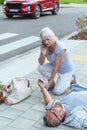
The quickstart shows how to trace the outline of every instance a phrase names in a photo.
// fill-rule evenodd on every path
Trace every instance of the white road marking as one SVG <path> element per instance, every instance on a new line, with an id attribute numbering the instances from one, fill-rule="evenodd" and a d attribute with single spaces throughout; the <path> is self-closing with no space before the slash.
<path id="1" fill-rule="evenodd" d="M 18 35 L 20 34 L 10 33 L 3 33 L 5 34 L 0 34 L 0 40 L 2 40 L 13 37 Z"/>
<path id="2" fill-rule="evenodd" d="M 26 38 L 13 42 L 12 42 L 8 44 L 4 45 L 0 47 L 0 55 L 1 55 L 14 50 L 24 46 L 28 45 L 37 41 L 39 41 L 39 37 L 33 36 L 31 36 Z"/>

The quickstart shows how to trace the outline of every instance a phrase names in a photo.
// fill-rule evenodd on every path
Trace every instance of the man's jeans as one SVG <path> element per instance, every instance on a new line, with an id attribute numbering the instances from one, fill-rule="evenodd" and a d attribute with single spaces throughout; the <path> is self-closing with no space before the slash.
<path id="1" fill-rule="evenodd" d="M 81 86 L 78 84 L 71 84 L 71 87 L 72 91 L 83 91 L 87 90 L 87 87 L 83 86 Z"/>

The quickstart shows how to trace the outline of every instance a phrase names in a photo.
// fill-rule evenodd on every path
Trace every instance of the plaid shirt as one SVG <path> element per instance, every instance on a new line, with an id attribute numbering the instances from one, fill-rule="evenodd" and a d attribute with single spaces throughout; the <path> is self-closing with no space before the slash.
<path id="1" fill-rule="evenodd" d="M 64 122 L 62 124 L 76 128 L 79 128 L 81 130 L 84 128 L 87 128 L 87 107 L 81 106 L 76 107 L 74 110 L 72 110 L 69 116 L 65 118 Z"/>

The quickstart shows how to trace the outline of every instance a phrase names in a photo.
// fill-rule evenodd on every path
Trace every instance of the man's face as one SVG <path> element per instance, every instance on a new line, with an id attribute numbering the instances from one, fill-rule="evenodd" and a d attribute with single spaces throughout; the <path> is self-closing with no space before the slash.
<path id="1" fill-rule="evenodd" d="M 47 110 L 46 115 L 50 120 L 54 120 L 58 122 L 58 123 L 62 121 L 64 117 L 64 114 L 62 106 L 58 105 L 60 104 L 54 104 L 56 105 L 52 106 L 50 110 Z"/>

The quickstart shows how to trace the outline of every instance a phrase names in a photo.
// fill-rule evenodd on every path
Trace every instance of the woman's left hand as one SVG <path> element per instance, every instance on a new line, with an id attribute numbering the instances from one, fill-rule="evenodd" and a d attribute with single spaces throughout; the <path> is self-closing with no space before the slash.
<path id="1" fill-rule="evenodd" d="M 45 83 L 45 87 L 47 90 L 50 86 L 51 88 L 51 85 L 49 81 L 46 85 Z"/>

